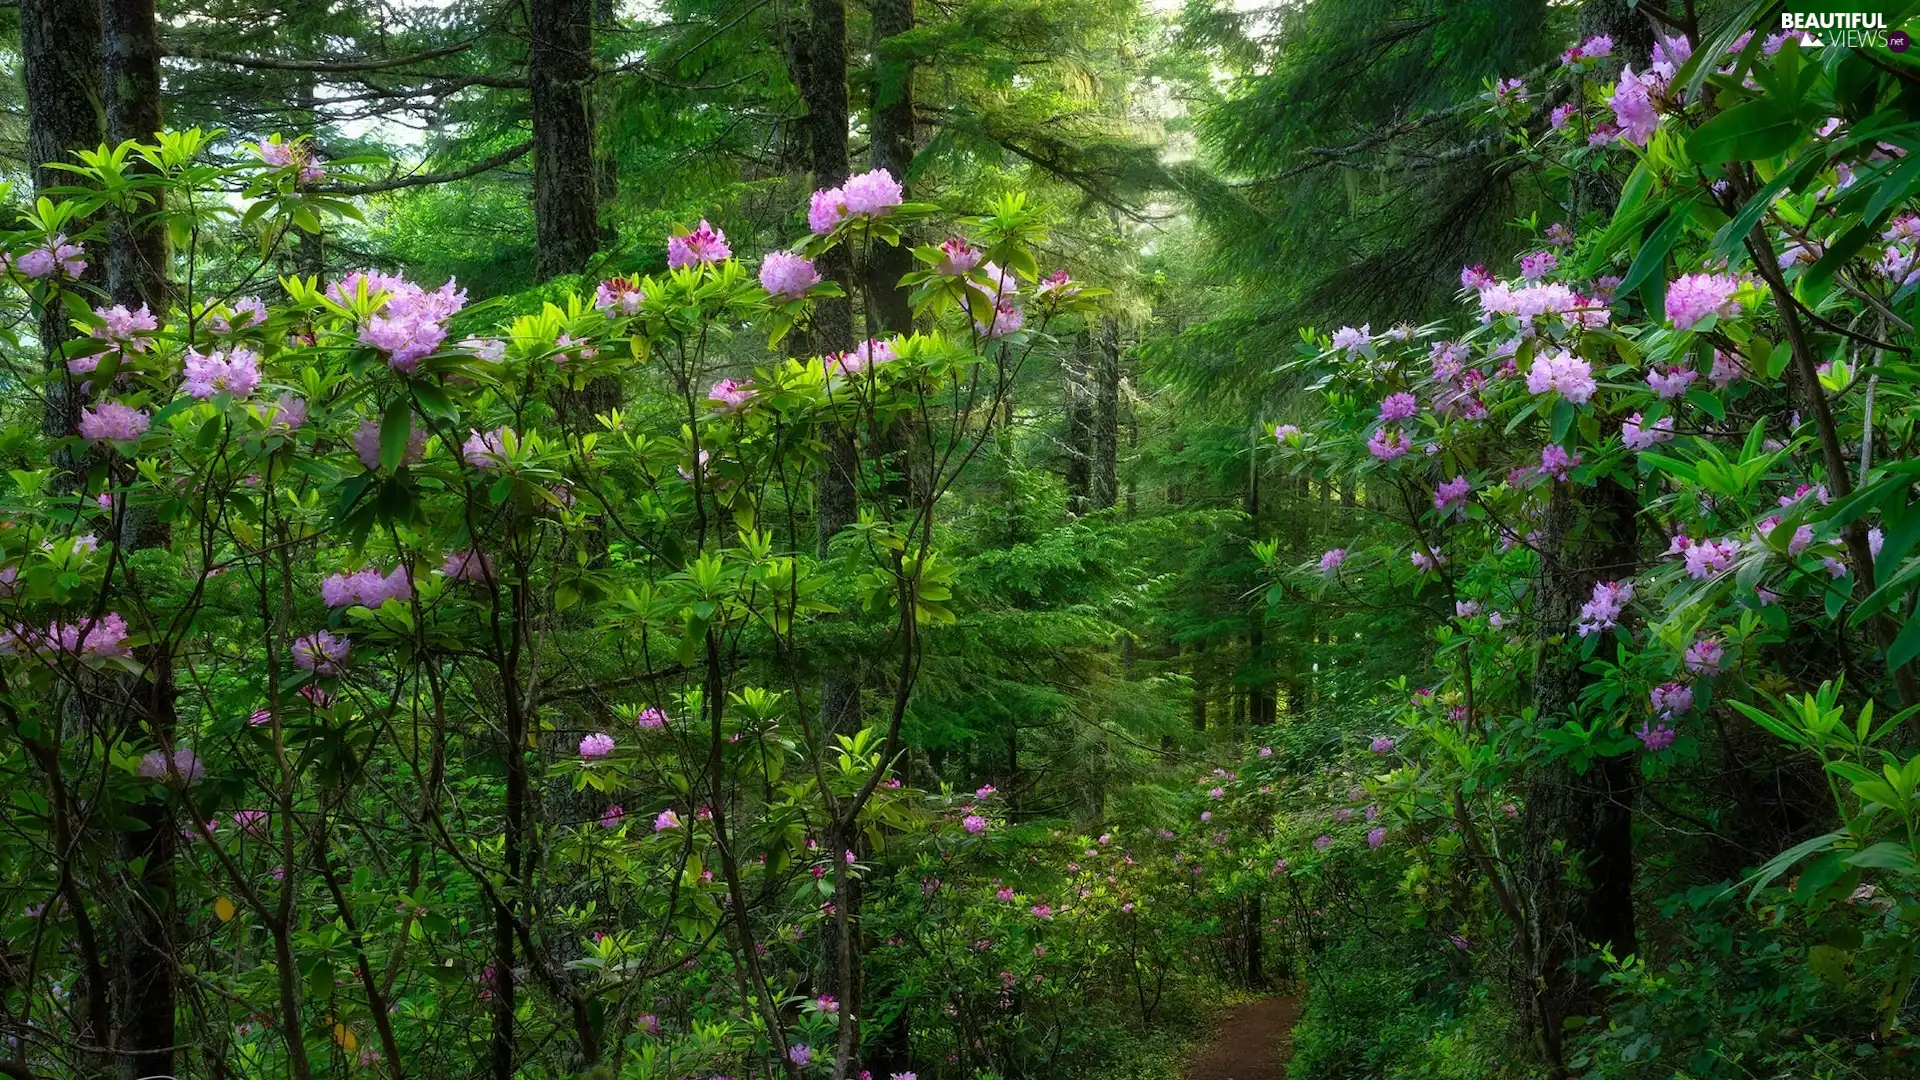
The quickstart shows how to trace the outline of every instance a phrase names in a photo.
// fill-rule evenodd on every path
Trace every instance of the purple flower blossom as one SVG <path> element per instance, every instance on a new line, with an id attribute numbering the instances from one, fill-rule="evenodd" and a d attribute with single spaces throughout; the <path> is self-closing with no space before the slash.
<path id="1" fill-rule="evenodd" d="M 1375 431 L 1369 439 L 1367 444 L 1369 452 L 1376 458 L 1382 461 L 1392 461 L 1408 453 L 1412 447 L 1411 438 L 1403 432 L 1397 429 L 1390 430 L 1382 428 Z"/>
<path id="2" fill-rule="evenodd" d="M 1584 637 L 1614 628 L 1625 607 L 1634 598 L 1634 588 L 1631 582 L 1610 582 L 1595 583 L 1590 600 L 1583 604 L 1577 622 L 1577 629 L 1580 636 Z"/>
<path id="3" fill-rule="evenodd" d="M 1563 482 L 1569 480 L 1571 469 L 1581 464 L 1582 456 L 1576 453 L 1571 455 L 1562 447 L 1557 444 L 1547 444 L 1541 451 L 1539 470 L 1542 474 Z"/>
<path id="4" fill-rule="evenodd" d="M 995 306 L 995 315 L 990 325 L 975 319 L 974 324 L 976 332 L 985 340 L 996 340 L 1011 334 L 1021 329 L 1024 321 L 1023 311 L 1016 305 L 1008 301 L 1003 300 Z"/>
<path id="5" fill-rule="evenodd" d="M 1589 363 L 1565 350 L 1535 356 L 1527 375 L 1528 392 L 1537 395 L 1556 391 L 1575 405 L 1586 404 L 1597 387 Z"/>
<path id="6" fill-rule="evenodd" d="M 1677 731 L 1671 726 L 1663 723 L 1653 724 L 1644 721 L 1641 727 L 1633 733 L 1643 744 L 1647 752 L 1660 752 L 1670 747 L 1677 737 Z"/>
<path id="7" fill-rule="evenodd" d="M 632 316 L 637 313 L 646 298 L 645 293 L 638 280 L 624 277 L 617 277 L 601 281 L 596 288 L 595 308 L 610 315 Z"/>
<path id="8" fill-rule="evenodd" d="M 610 806 L 604 811 L 599 820 L 599 826 L 604 829 L 614 829 L 619 827 L 623 822 L 625 812 L 622 807 L 616 804 Z"/>
<path id="9" fill-rule="evenodd" d="M 1666 301 L 1668 319 L 1676 330 L 1690 330 L 1709 316 L 1732 317 L 1740 313 L 1740 305 L 1732 299 L 1740 286 L 1740 280 L 1733 275 L 1700 273 L 1684 275 L 1669 284 Z"/>
<path id="10" fill-rule="evenodd" d="M 181 389 L 190 396 L 204 400 L 222 392 L 230 393 L 235 399 L 246 399 L 260 381 L 259 357 L 245 348 L 235 348 L 229 353 L 216 351 L 206 356 L 190 349 L 185 356 L 185 375 Z"/>
<path id="11" fill-rule="evenodd" d="M 1689 645 L 1683 655 L 1684 664 L 1688 671 L 1700 675 L 1711 676 L 1719 674 L 1724 669 L 1725 649 L 1722 642 L 1714 638 L 1701 638 Z"/>
<path id="12" fill-rule="evenodd" d="M 594 760 L 611 756 L 615 749 L 615 740 L 606 732 L 595 732 L 584 737 L 580 742 L 578 748 L 580 756 L 587 760 Z"/>
<path id="13" fill-rule="evenodd" d="M 352 440 L 356 455 L 366 469 L 378 470 L 381 464 L 380 441 L 380 423 L 373 420 L 363 420 L 357 428 Z M 419 461 L 424 452 L 427 434 L 422 425 L 416 422 L 411 425 L 408 443 L 398 465 L 403 466 Z"/>
<path id="14" fill-rule="evenodd" d="M 1621 433 L 1623 442 L 1627 449 L 1638 452 L 1646 450 L 1657 444 L 1671 440 L 1674 436 L 1674 419 L 1671 415 L 1662 417 L 1650 426 L 1643 426 L 1642 414 L 1635 413 L 1622 423 Z"/>
<path id="15" fill-rule="evenodd" d="M 1333 839 L 1330 835 L 1322 834 L 1313 840 L 1313 845 L 1316 849 L 1323 852 L 1333 845 Z"/>
<path id="16" fill-rule="evenodd" d="M 802 256 L 786 251 L 774 251 L 768 253 L 763 260 L 759 273 L 760 284 L 774 297 L 788 299 L 802 299 L 811 287 L 820 283 L 822 278 L 812 261 Z"/>
<path id="17" fill-rule="evenodd" d="M 1696 580 L 1702 580 L 1729 569 L 1738 555 L 1740 546 L 1738 541 L 1729 539 L 1722 541 L 1702 541 L 1685 548 L 1685 565 L 1688 576 Z"/>
<path id="18" fill-rule="evenodd" d="M 940 245 L 942 257 L 936 268 L 942 275 L 956 276 L 966 274 L 979 264 L 983 253 L 959 237 L 950 237 Z"/>
<path id="19" fill-rule="evenodd" d="M 1647 374 L 1646 381 L 1657 397 L 1663 400 L 1671 400 L 1683 396 L 1692 382 L 1696 381 L 1697 373 L 1690 369 L 1679 365 L 1669 365 L 1664 372 L 1656 367 Z"/>
<path id="20" fill-rule="evenodd" d="M 717 409 L 724 412 L 734 412 L 744 407 L 755 396 L 752 388 L 729 378 L 720 380 L 709 391 L 707 396 L 710 403 Z"/>
<path id="21" fill-rule="evenodd" d="M 689 233 L 668 237 L 668 264 L 670 269 L 677 269 L 720 262 L 731 258 L 732 254 L 723 231 L 715 229 L 703 218 L 697 227 Z"/>
<path id="22" fill-rule="evenodd" d="M 336 573 L 323 580 L 321 590 L 323 600 L 330 607 L 345 607 L 359 605 L 377 609 L 388 599 L 406 600 L 413 596 L 409 569 L 404 564 L 384 575 L 370 568 L 350 573 Z"/>
<path id="23" fill-rule="evenodd" d="M 295 666 L 321 676 L 336 676 L 342 673 L 349 654 L 350 642 L 344 638 L 335 638 L 330 632 L 324 630 L 296 639 L 292 645 L 292 655 Z"/>
<path id="24" fill-rule="evenodd" d="M 969 814 L 962 819 L 962 827 L 969 834 L 978 835 L 986 832 L 987 824 L 985 817 L 975 814 Z"/>
<path id="25" fill-rule="evenodd" d="M 150 342 L 139 334 L 158 330 L 158 321 L 145 304 L 131 312 L 123 305 L 117 304 L 110 307 L 96 307 L 93 314 L 102 321 L 102 325 L 93 329 L 92 336 L 114 342 L 127 352 L 145 352 Z"/>
<path id="26" fill-rule="evenodd" d="M 1367 842 L 1370 848 L 1377 849 L 1383 845 L 1387 832 L 1384 827 L 1376 826 L 1367 831 Z"/>
<path id="27" fill-rule="evenodd" d="M 1576 105 L 1569 102 L 1556 106 L 1550 114 L 1550 124 L 1553 130 L 1562 130 L 1567 126 L 1572 116 L 1576 114 L 1578 110 Z"/>
<path id="28" fill-rule="evenodd" d="M 817 235 L 829 234 L 847 215 L 842 188 L 817 190 L 812 194 L 808 216 L 810 230 Z"/>
<path id="29" fill-rule="evenodd" d="M 130 441 L 138 438 L 148 430 L 152 418 L 146 412 L 117 402 L 103 401 L 96 406 L 82 409 L 77 428 L 81 437 L 91 441 Z"/>
<path id="30" fill-rule="evenodd" d="M 1616 85 L 1610 105 L 1624 137 L 1639 146 L 1646 146 L 1659 123 L 1659 116 L 1651 100 L 1650 91 L 1654 84 L 1652 79 L 1634 74 L 1629 64 L 1623 71 Z"/>
<path id="31" fill-rule="evenodd" d="M 449 552 L 440 568 L 443 575 L 453 580 L 480 583 L 490 583 L 495 580 L 494 569 L 488 556 L 476 549 Z"/>
<path id="32" fill-rule="evenodd" d="M 1412 393 L 1402 391 L 1389 395 L 1379 406 L 1379 419 L 1383 424 L 1411 418 L 1419 412 L 1419 402 Z"/>
<path id="33" fill-rule="evenodd" d="M 468 295 L 451 277 L 438 289 L 430 292 L 400 276 L 388 276 L 363 273 L 359 276 L 367 281 L 370 293 L 386 293 L 384 300 L 377 301 L 357 340 L 387 354 L 389 366 L 406 374 L 415 371 L 420 359 L 435 352 L 446 338 L 444 322 L 464 307 Z M 351 275 L 337 286 L 348 299 L 357 294 L 357 284 Z"/>
<path id="34" fill-rule="evenodd" d="M 1392 752 L 1395 748 L 1396 742 L 1391 736 L 1382 735 L 1374 737 L 1371 741 L 1370 746 L 1371 753 L 1382 755 Z"/>
<path id="35" fill-rule="evenodd" d="M 1319 564 L 1322 574 L 1331 574 L 1341 566 L 1347 557 L 1346 549 L 1337 548 L 1326 551 L 1322 556 Z"/>
<path id="36" fill-rule="evenodd" d="M 1350 326 L 1344 326 L 1337 329 L 1331 338 L 1331 348 L 1338 350 L 1344 350 L 1351 356 L 1357 355 L 1371 340 L 1370 323 L 1357 329 Z"/>
<path id="37" fill-rule="evenodd" d="M 255 406 L 253 412 L 271 433 L 289 433 L 303 427 L 308 419 L 308 405 L 303 399 L 282 393 L 272 404 L 262 403 Z"/>
<path id="38" fill-rule="evenodd" d="M 475 429 L 470 429 L 470 437 L 462 446 L 463 458 L 470 466 L 485 470 L 497 469 L 506 466 L 509 443 L 518 445 L 518 437 L 510 428 L 500 427 L 484 434 Z"/>
<path id="39" fill-rule="evenodd" d="M 176 748 L 170 756 L 163 750 L 150 751 L 142 757 L 138 769 L 139 775 L 152 779 L 160 779 L 170 783 L 192 783 L 205 777 L 205 770 L 202 762 L 192 750 L 187 748 Z"/>
<path id="40" fill-rule="evenodd" d="M 874 217 L 887 216 L 903 202 L 903 189 L 887 169 L 878 169 L 850 177 L 842 188 L 842 201 L 848 215 Z"/>
<path id="41" fill-rule="evenodd" d="M 1471 482 L 1463 475 L 1458 475 L 1438 486 L 1433 499 L 1433 503 L 1436 510 L 1447 512 L 1464 505 L 1472 489 Z"/>
<path id="42" fill-rule="evenodd" d="M 1549 249 L 1525 254 L 1521 260 L 1521 276 L 1528 281 L 1536 281 L 1557 268 L 1557 254 Z"/>
<path id="43" fill-rule="evenodd" d="M 681 820 L 673 809 L 669 808 L 658 813 L 654 822 L 654 829 L 656 833 L 672 829 L 680 828 L 682 824 Z"/>
<path id="44" fill-rule="evenodd" d="M 1476 264 L 1469 266 L 1463 266 L 1460 275 L 1461 284 L 1463 289 L 1476 291 L 1484 289 L 1495 284 L 1495 278 L 1489 273 L 1484 265 Z"/>
<path id="45" fill-rule="evenodd" d="M 1650 693 L 1651 708 L 1658 717 L 1670 720 L 1691 710 L 1693 706 L 1693 692 L 1688 685 L 1676 682 L 1669 682 L 1656 687 Z"/>

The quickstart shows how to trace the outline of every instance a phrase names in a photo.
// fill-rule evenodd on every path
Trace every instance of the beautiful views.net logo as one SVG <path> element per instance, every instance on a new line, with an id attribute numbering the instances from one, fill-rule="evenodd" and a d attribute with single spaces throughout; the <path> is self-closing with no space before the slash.
<path id="1" fill-rule="evenodd" d="M 1891 42 L 1884 13 L 1875 12 L 1784 12 L 1782 16 L 1782 29 L 1791 32 L 1800 32 L 1814 35 L 1813 39 L 1804 43 L 1808 46 L 1834 45 L 1847 48 L 1891 47 L 1898 51 L 1905 51 L 1906 33 L 1898 32 L 1898 43 Z"/>

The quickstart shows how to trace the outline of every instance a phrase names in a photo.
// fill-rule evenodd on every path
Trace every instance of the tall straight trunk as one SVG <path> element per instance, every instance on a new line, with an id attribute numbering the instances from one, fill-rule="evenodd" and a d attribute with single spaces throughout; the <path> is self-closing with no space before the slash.
<path id="1" fill-rule="evenodd" d="M 588 95 L 593 73 L 592 50 L 593 0 L 530 0 L 528 71 L 535 165 L 536 274 L 541 280 L 582 271 L 598 247 L 599 178 Z"/>
<path id="2" fill-rule="evenodd" d="M 47 166 L 55 162 L 72 162 L 74 150 L 97 148 L 104 138 L 100 83 L 101 15 L 97 0 L 21 0 L 19 7 L 21 67 L 28 113 L 27 150 L 35 194 L 72 181 L 70 175 Z M 92 920 L 81 893 L 71 891 L 83 962 L 73 996 L 73 1043 L 93 1048 L 113 1045 L 111 1013 L 112 995 L 104 948 L 94 941 Z M 56 303 L 39 313 L 37 331 L 49 375 L 42 413 L 43 431 L 50 440 L 74 436 L 84 399 L 75 380 L 66 373 L 63 346 L 75 336 L 65 309 Z M 53 452 L 57 490 L 71 494 L 79 489 L 85 466 L 84 451 L 64 446 Z M 44 763 L 52 806 L 63 822 L 69 819 L 58 757 L 49 749 Z M 80 859 L 82 839 L 68 837 L 57 857 L 72 863 Z M 102 1062 L 82 1058 L 82 1072 L 105 1071 Z M 97 284 L 101 271 L 91 267 L 84 280 Z"/>
<path id="3" fill-rule="evenodd" d="M 108 141 L 116 145 L 127 140 L 153 141 L 162 128 L 160 48 L 155 0 L 100 0 L 104 97 Z M 108 289 L 116 302 L 131 305 L 146 303 L 158 314 L 165 308 L 168 247 L 165 229 L 153 218 L 164 206 L 158 204 L 145 208 L 139 216 L 116 215 L 109 226 Z"/>
<path id="4" fill-rule="evenodd" d="M 1075 335 L 1073 347 L 1064 367 L 1065 414 L 1067 425 L 1065 441 L 1067 457 L 1064 479 L 1067 490 L 1067 510 L 1075 516 L 1086 514 L 1093 506 L 1094 406 L 1091 380 L 1096 364 L 1092 332 L 1084 328 Z"/>
<path id="5" fill-rule="evenodd" d="M 1091 432 L 1092 509 L 1112 509 L 1118 498 L 1117 464 L 1119 395 L 1121 377 L 1119 329 L 1117 318 L 1104 314 L 1099 320 L 1096 344 L 1096 367 L 1094 371 Z"/>
<path id="6" fill-rule="evenodd" d="M 132 815 L 139 825 L 121 834 L 122 857 L 129 868 L 140 867 L 126 896 L 115 975 L 120 1073 L 127 1080 L 173 1074 L 178 994 L 172 943 L 178 935 L 173 868 L 178 832 L 166 802 L 142 803 Z M 155 0 L 99 0 L 102 30 L 101 54 L 107 141 L 116 145 L 129 140 L 153 141 L 162 128 L 160 48 Z M 164 204 L 156 203 L 131 213 L 115 212 L 109 223 L 107 262 L 108 291 L 115 302 L 164 314 L 168 305 L 168 240 L 157 216 Z M 167 643 L 161 640 L 141 648 L 146 679 L 128 682 L 129 718 L 157 745 L 170 748 L 175 740 L 173 666 Z M 131 507 L 124 511 L 120 542 L 130 550 L 166 544 L 170 531 L 148 508 Z"/>
<path id="7" fill-rule="evenodd" d="M 1253 726 L 1273 725 L 1277 716 L 1273 664 L 1267 653 L 1265 626 L 1267 611 L 1263 593 L 1255 588 L 1255 595 L 1261 597 L 1248 614 L 1248 668 L 1250 673 L 1247 685 L 1248 707 L 1247 714 L 1248 723 Z M 1261 506 L 1259 451 L 1264 438 L 1262 433 L 1255 430 L 1249 445 L 1247 486 L 1244 501 L 1244 510 L 1257 527 Z"/>
<path id="8" fill-rule="evenodd" d="M 886 170 L 906 188 L 914 155 L 913 96 L 914 61 L 895 47 L 895 39 L 912 31 L 915 25 L 915 0 L 869 0 L 872 64 L 868 121 L 871 137 L 869 167 Z M 898 247 L 878 245 L 866 254 L 866 276 L 871 320 L 876 327 L 896 334 L 911 330 L 909 291 L 899 286 L 900 278 L 914 269 L 912 255 L 904 244 Z"/>
<path id="9" fill-rule="evenodd" d="M 71 175 L 46 166 L 52 162 L 73 162 L 73 151 L 96 148 L 104 139 L 100 81 L 101 13 L 96 0 L 21 0 L 19 7 L 22 71 L 28 109 L 28 155 L 36 194 L 71 181 Z M 39 314 L 38 335 L 57 380 L 47 387 L 42 424 L 48 438 L 62 438 L 75 433 L 83 400 L 73 379 L 65 377 L 61 347 L 74 337 L 68 314 L 57 304 Z M 55 454 L 63 491 L 77 485 L 78 452 L 64 448 Z M 98 271 L 90 269 L 86 280 L 95 280 Z"/>
<path id="10" fill-rule="evenodd" d="M 1609 946 L 1617 957 L 1635 952 L 1636 936 L 1632 890 L 1635 860 L 1631 842 L 1636 760 L 1629 756 L 1598 760 L 1584 775 L 1564 766 L 1536 769 L 1529 778 L 1518 870 L 1533 925 L 1524 929 L 1535 945 L 1521 1005 L 1557 1074 L 1564 1071 L 1560 1035 L 1565 1020 L 1597 1002 L 1597 986 L 1580 976 L 1575 965 L 1591 943 Z M 1542 561 L 1535 613 L 1545 633 L 1560 640 L 1543 653 L 1532 684 L 1533 704 L 1543 720 L 1552 724 L 1569 715 L 1586 680 L 1572 628 L 1581 605 L 1597 582 L 1628 579 L 1635 571 L 1638 498 L 1634 490 L 1607 479 L 1591 489 L 1556 485 L 1541 530 Z M 1582 874 L 1570 876 L 1565 862 L 1578 859 Z"/>

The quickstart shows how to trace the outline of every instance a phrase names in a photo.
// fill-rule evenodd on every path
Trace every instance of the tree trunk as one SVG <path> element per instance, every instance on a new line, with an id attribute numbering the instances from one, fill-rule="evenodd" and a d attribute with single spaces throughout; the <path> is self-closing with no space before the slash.
<path id="1" fill-rule="evenodd" d="M 871 138 L 869 157 L 871 168 L 886 170 L 906 188 L 914 156 L 913 127 L 913 60 L 892 47 L 895 38 L 913 31 L 915 23 L 914 0 L 870 0 L 872 64 L 869 115 Z M 876 327 L 896 334 L 911 331 L 909 291 L 899 286 L 899 280 L 913 269 L 913 257 L 904 242 L 900 247 L 877 245 L 866 254 L 866 277 L 871 321 Z"/>
<path id="2" fill-rule="evenodd" d="M 1089 329 L 1083 329 L 1075 335 L 1072 351 L 1064 364 L 1063 382 L 1067 428 L 1065 435 L 1067 461 L 1064 474 L 1068 514 L 1075 516 L 1085 515 L 1093 506 L 1094 409 L 1093 394 L 1090 380 L 1096 365 L 1092 335 Z"/>
<path id="3" fill-rule="evenodd" d="M 1560 1034 L 1565 1019 L 1594 1004 L 1596 987 L 1573 969 L 1589 942 L 1610 946 L 1617 957 L 1634 952 L 1632 813 L 1635 784 L 1634 758 L 1601 759 L 1583 776 L 1566 767 L 1538 768 L 1528 781 L 1519 874 L 1529 900 L 1534 957 L 1521 1004 L 1555 1070 L 1563 1068 Z M 1597 582 L 1630 578 L 1636 565 L 1637 493 L 1610 480 L 1585 490 L 1556 485 L 1542 525 L 1540 578 L 1536 613 L 1545 634 L 1560 641 L 1544 651 L 1533 681 L 1533 703 L 1544 723 L 1556 723 L 1571 712 L 1585 679 L 1572 629 L 1580 607 Z M 1568 875 L 1566 861 L 1577 859 L 1581 874 Z"/>
<path id="4" fill-rule="evenodd" d="M 1096 368 L 1093 381 L 1091 448 L 1092 452 L 1092 509 L 1112 509 L 1118 498 L 1117 464 L 1119 393 L 1121 379 L 1119 329 L 1117 318 L 1101 316 L 1098 324 Z"/>
<path id="5" fill-rule="evenodd" d="M 129 140 L 152 142 L 162 129 L 160 48 L 155 0 L 101 0 L 103 81 L 108 142 L 116 145 Z M 168 237 L 155 218 L 145 221 L 117 212 L 109 225 L 108 290 L 116 302 L 132 306 L 147 303 L 157 315 L 165 312 Z M 140 216 L 157 215 L 164 205 L 156 204 L 143 209 Z"/>
<path id="6" fill-rule="evenodd" d="M 593 76 L 592 45 L 593 0 L 531 0 L 529 11 L 530 44 L 528 70 L 535 165 L 534 187 L 537 277 L 542 280 L 583 271 L 598 246 L 598 171 L 587 91 Z"/>
<path id="7" fill-rule="evenodd" d="M 19 6 L 22 72 L 28 107 L 28 153 L 36 193 L 71 181 L 71 175 L 46 167 L 49 162 L 72 162 L 74 150 L 97 148 L 104 138 L 100 83 L 101 13 L 95 0 L 22 0 Z M 62 377 L 48 386 L 43 415 L 43 430 L 51 439 L 74 435 L 83 401 L 73 380 Z M 74 336 L 67 313 L 57 304 L 40 313 L 37 332 L 51 372 L 65 371 L 61 347 Z M 60 489 L 70 492 L 77 484 L 79 452 L 62 448 L 54 459 L 61 472 Z M 98 272 L 91 269 L 84 280 L 96 280 Z"/>

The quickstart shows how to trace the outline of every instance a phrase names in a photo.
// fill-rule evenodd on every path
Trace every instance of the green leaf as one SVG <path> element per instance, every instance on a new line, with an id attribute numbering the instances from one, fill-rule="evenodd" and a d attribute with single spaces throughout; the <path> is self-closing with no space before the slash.
<path id="1" fill-rule="evenodd" d="M 1678 205 L 1671 211 L 1666 219 L 1643 244 L 1617 289 L 1621 293 L 1630 292 L 1651 276 L 1663 272 L 1667 256 L 1691 216 L 1692 204 L 1689 200 Z"/>
<path id="2" fill-rule="evenodd" d="M 1788 149 L 1801 138 L 1805 129 L 1789 105 L 1774 98 L 1761 98 L 1734 106 L 1703 124 L 1686 140 L 1689 159 L 1701 165 L 1715 165 L 1737 160 L 1754 161 L 1774 157 Z"/>
<path id="3" fill-rule="evenodd" d="M 1686 393 L 1685 398 L 1691 404 L 1712 416 L 1717 421 L 1725 421 L 1725 407 L 1716 395 L 1701 389 L 1693 389 Z"/>
<path id="4" fill-rule="evenodd" d="M 380 458 L 383 469 L 389 472 L 397 468 L 404 457 L 412 431 L 410 405 L 406 398 L 396 398 L 387 408 L 383 416 L 380 429 Z"/>

